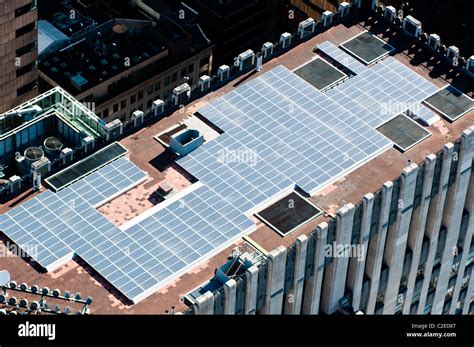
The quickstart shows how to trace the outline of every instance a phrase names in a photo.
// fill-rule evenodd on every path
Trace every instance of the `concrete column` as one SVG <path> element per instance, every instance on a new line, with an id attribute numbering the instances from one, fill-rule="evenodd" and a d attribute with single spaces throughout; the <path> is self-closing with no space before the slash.
<path id="1" fill-rule="evenodd" d="M 214 312 L 214 296 L 212 292 L 209 291 L 197 298 L 193 308 L 194 308 L 194 314 L 201 315 L 212 315 Z"/>
<path id="2" fill-rule="evenodd" d="M 383 313 L 386 314 L 394 314 L 395 312 L 402 273 L 408 235 L 413 208 L 413 204 L 417 181 L 418 165 L 413 163 L 404 169 L 401 175 L 400 188 L 397 211 L 396 221 L 390 226 L 386 242 L 384 254 L 384 259 L 389 268 L 387 284 L 385 291 Z"/>
<path id="3" fill-rule="evenodd" d="M 473 145 L 474 130 L 468 129 L 462 132 L 460 147 L 458 157 L 458 164 L 456 176 L 456 180 L 448 190 L 442 223 L 447 229 L 446 245 L 442 254 L 440 274 L 438 280 L 431 313 L 434 314 L 441 314 L 443 309 L 446 294 L 454 256 L 453 250 L 456 247 L 459 236 L 462 216 L 468 188 L 471 171 L 474 143 Z"/>
<path id="4" fill-rule="evenodd" d="M 237 284 L 235 280 L 233 279 L 229 279 L 224 285 L 224 314 L 229 315 L 234 315 L 235 313 L 236 301 L 236 294 Z"/>
<path id="5" fill-rule="evenodd" d="M 431 198 L 433 179 L 433 175 L 436 162 L 436 155 L 431 154 L 425 159 L 424 166 L 423 182 L 419 206 L 414 209 L 407 242 L 409 246 L 413 251 L 412 261 L 407 282 L 407 290 L 404 303 L 403 314 L 409 314 L 412 302 L 414 288 L 416 281 L 425 229 L 427 216 Z"/>
<path id="6" fill-rule="evenodd" d="M 328 224 L 325 221 L 317 226 L 315 234 L 312 236 L 316 238 L 315 250 L 313 260 L 313 269 L 311 274 L 305 283 L 302 312 L 304 314 L 318 314 L 319 310 L 321 291 L 324 269 L 325 256 L 324 249 L 326 245 L 327 239 Z"/>
<path id="7" fill-rule="evenodd" d="M 470 278 L 468 286 L 467 292 L 464 303 L 463 308 L 463 314 L 466 315 L 469 313 L 470 302 L 474 296 L 474 271 L 472 271 L 470 275 Z"/>
<path id="8" fill-rule="evenodd" d="M 327 314 L 332 314 L 337 310 L 339 301 L 344 295 L 349 259 L 349 257 L 344 254 L 339 256 L 336 253 L 338 247 L 345 247 L 346 245 L 350 245 L 352 233 L 354 216 L 354 205 L 348 204 L 338 210 L 336 220 L 336 235 L 335 240 L 332 246 L 333 248 L 333 260 L 328 267 L 324 279 L 321 305 L 321 309 Z"/>
<path id="9" fill-rule="evenodd" d="M 379 283 L 385 243 L 387 233 L 389 216 L 393 187 L 393 183 L 387 180 L 382 187 L 381 192 L 380 213 L 378 226 L 376 235 L 369 241 L 369 248 L 366 263 L 366 273 L 371 280 L 369 296 L 365 314 L 372 314 L 374 313 Z"/>
<path id="10" fill-rule="evenodd" d="M 247 269 L 245 274 L 246 278 L 245 295 L 245 303 L 244 307 L 245 311 L 245 314 L 250 315 L 254 315 L 256 312 L 257 295 L 258 277 L 258 270 L 257 266 L 252 266 Z"/>
<path id="11" fill-rule="evenodd" d="M 469 219 L 465 237 L 463 245 L 463 251 L 461 259 L 455 286 L 453 293 L 452 300 L 452 304 L 450 310 L 450 314 L 454 314 L 456 309 L 456 304 L 459 299 L 459 295 L 463 279 L 465 275 L 465 270 L 466 264 L 468 257 L 474 231 L 474 172 L 471 172 L 470 182 L 467 194 L 465 206 L 465 210 L 469 213 Z"/>
<path id="12" fill-rule="evenodd" d="M 285 273 L 286 257 L 287 251 L 285 247 L 281 246 L 269 253 L 267 264 L 267 286 L 266 291 L 265 304 L 261 311 L 262 314 L 282 314 L 283 296 L 285 277 Z"/>
<path id="13" fill-rule="evenodd" d="M 418 309 L 418 314 L 423 314 L 425 306 L 432 273 L 433 265 L 436 253 L 440 228 L 441 227 L 442 213 L 444 207 L 448 185 L 449 175 L 454 147 L 453 143 L 446 143 L 443 148 L 442 160 L 440 176 L 438 187 L 438 192 L 436 196 L 432 197 L 430 204 L 426 225 L 426 234 L 430 240 L 429 253 L 425 264 L 423 285 L 421 290 Z"/>
<path id="14" fill-rule="evenodd" d="M 295 245 L 296 249 L 294 270 L 293 271 L 293 280 L 291 288 L 287 294 L 284 306 L 284 314 L 300 314 L 301 312 L 303 290 L 305 275 L 306 262 L 308 239 L 307 235 L 300 235 L 296 240 Z"/>
<path id="15" fill-rule="evenodd" d="M 363 258 L 361 259 L 354 257 L 350 259 L 347 282 L 348 286 L 352 291 L 352 306 L 355 312 L 359 310 L 364 275 L 368 246 L 373 208 L 374 200 L 374 195 L 371 193 L 365 195 L 362 201 L 362 212 L 360 230 L 360 234 L 358 242 L 363 251 Z"/>

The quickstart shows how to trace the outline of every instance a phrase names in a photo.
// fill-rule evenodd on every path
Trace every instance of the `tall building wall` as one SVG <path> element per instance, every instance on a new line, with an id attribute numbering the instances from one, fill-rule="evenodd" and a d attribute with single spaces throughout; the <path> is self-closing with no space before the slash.
<path id="1" fill-rule="evenodd" d="M 37 32 L 36 25 L 37 17 L 36 0 L 0 0 L 0 114 L 32 98 L 37 95 L 37 80 L 38 72 L 36 64 L 38 54 L 37 49 Z"/>
<path id="2" fill-rule="evenodd" d="M 220 290 L 215 293 L 208 292 L 199 298 L 193 310 L 197 314 L 233 313 L 252 314 L 332 314 L 341 308 L 340 300 L 344 297 L 355 312 L 360 311 L 366 314 L 395 314 L 399 313 L 438 314 L 468 313 L 473 311 L 474 289 L 472 270 L 474 266 L 473 218 L 474 186 L 473 158 L 474 150 L 474 125 L 463 132 L 460 141 L 446 144 L 437 155 L 431 154 L 419 165 L 410 163 L 396 180 L 386 182 L 379 191 L 367 194 L 356 206 L 349 204 L 338 210 L 336 218 L 328 222 L 321 223 L 312 234 L 300 236 L 294 245 L 288 248 L 280 247 L 270 253 L 266 261 L 258 267 L 249 268 L 243 277 L 230 281 Z M 349 244 L 359 247 L 358 257 L 332 257 L 327 255 L 326 249 L 335 243 L 340 245 Z"/>

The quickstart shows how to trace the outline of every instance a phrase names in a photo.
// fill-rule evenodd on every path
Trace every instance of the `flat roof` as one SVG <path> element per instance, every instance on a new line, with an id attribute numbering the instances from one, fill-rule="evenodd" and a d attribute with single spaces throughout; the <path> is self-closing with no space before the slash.
<path id="1" fill-rule="evenodd" d="M 151 313 L 164 312 L 174 306 L 179 311 L 185 310 L 186 306 L 180 302 L 180 297 L 213 277 L 215 269 L 224 263 L 235 245 L 230 245 L 209 259 L 201 263 L 177 278 L 163 289 L 136 305 L 127 304 L 116 290 L 101 280 L 90 266 L 80 260 L 69 262 L 52 274 L 39 273 L 21 258 L 5 258 L 4 267 L 10 270 L 14 279 L 18 281 L 35 282 L 45 286 L 73 289 L 91 295 L 94 299 L 93 313 Z M 358 203 L 366 193 L 377 191 L 385 181 L 395 179 L 410 160 L 420 164 L 428 154 L 440 151 L 446 142 L 458 139 L 462 131 L 471 125 L 474 120 L 474 112 L 470 111 L 466 115 L 451 123 L 443 119 L 427 128 L 433 135 L 409 151 L 403 153 L 394 148 L 387 151 L 333 183 L 309 199 L 314 202 L 330 215 L 345 203 Z M 206 95 L 187 106 L 190 111 L 196 110 L 217 97 L 233 90 L 239 81 L 250 80 L 261 75 L 276 66 L 282 65 L 292 70 L 317 56 L 311 49 L 324 41 L 330 41 L 337 46 L 362 31 L 364 26 L 381 37 L 390 37 L 390 43 L 397 48 L 401 47 L 402 53 L 393 55 L 398 61 L 440 88 L 448 82 L 454 82 L 461 90 L 472 80 L 449 73 L 450 67 L 441 60 L 436 68 L 436 74 L 441 77 L 433 79 L 424 66 L 414 65 L 411 59 L 414 53 L 408 50 L 408 41 L 404 36 L 387 28 L 386 24 L 380 21 L 375 23 L 369 19 L 351 27 L 340 25 L 333 27 L 265 64 L 261 72 L 245 74 L 234 81 L 214 92 Z M 165 178 L 161 167 L 164 147 L 152 137 L 184 119 L 187 115 L 177 111 L 165 119 L 131 135 L 121 141 L 129 150 L 131 160 L 144 170 L 148 172 L 152 181 L 146 184 L 155 185 Z M 264 223 L 256 220 L 257 229 L 248 236 L 269 252 L 279 246 L 290 246 L 298 236 L 311 233 L 318 223 L 329 219 L 328 215 L 321 215 L 283 238 Z M 18 201 L 25 201 L 34 196 L 29 191 L 0 206 L 0 211 L 6 211 Z M 422 52 L 417 54 L 419 59 L 431 59 L 431 55 Z"/>

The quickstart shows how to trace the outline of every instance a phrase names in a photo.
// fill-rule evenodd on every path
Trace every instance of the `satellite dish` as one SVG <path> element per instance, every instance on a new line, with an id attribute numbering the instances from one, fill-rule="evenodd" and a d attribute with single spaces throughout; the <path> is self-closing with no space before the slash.
<path id="1" fill-rule="evenodd" d="M 0 286 L 6 286 L 10 281 L 10 275 L 8 271 L 4 270 L 0 271 Z"/>

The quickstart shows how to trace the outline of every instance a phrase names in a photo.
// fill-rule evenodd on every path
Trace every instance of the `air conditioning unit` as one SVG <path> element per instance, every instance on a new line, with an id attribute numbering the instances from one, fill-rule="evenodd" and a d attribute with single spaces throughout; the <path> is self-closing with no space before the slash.
<path id="1" fill-rule="evenodd" d="M 403 28 L 405 32 L 414 37 L 417 38 L 420 34 L 422 30 L 421 22 L 416 19 L 410 15 L 409 15 L 403 19 Z"/>
<path id="2" fill-rule="evenodd" d="M 162 113 L 164 112 L 164 101 L 160 99 L 158 99 L 153 102 L 152 109 L 155 116 L 157 116 Z"/>
<path id="3" fill-rule="evenodd" d="M 474 55 L 472 56 L 467 60 L 466 65 L 466 69 L 469 73 L 474 74 Z"/>
<path id="4" fill-rule="evenodd" d="M 273 43 L 269 42 L 267 42 L 262 45 L 262 50 L 263 58 L 269 58 L 272 54 L 273 56 L 273 50 L 274 46 Z"/>
<path id="5" fill-rule="evenodd" d="M 437 51 L 439 47 L 441 42 L 440 40 L 440 36 L 436 34 L 430 34 L 428 40 L 428 45 L 433 51 Z"/>
<path id="6" fill-rule="evenodd" d="M 203 92 L 210 88 L 211 79 L 208 75 L 204 75 L 200 77 L 199 80 L 198 84 L 201 92 Z"/>
<path id="7" fill-rule="evenodd" d="M 21 190 L 21 179 L 19 176 L 15 175 L 9 178 L 10 193 L 13 194 Z"/>
<path id="8" fill-rule="evenodd" d="M 450 61 L 453 66 L 457 66 L 458 65 L 459 55 L 459 49 L 455 46 L 450 46 L 447 51 L 446 58 Z"/>
<path id="9" fill-rule="evenodd" d="M 313 33 L 314 32 L 316 23 L 315 22 L 313 18 L 307 18 L 307 19 L 299 23 L 298 30 L 298 37 L 301 39 Z"/>
<path id="10" fill-rule="evenodd" d="M 119 136 L 122 135 L 123 129 L 123 125 L 120 119 L 115 119 L 105 125 L 104 130 L 106 134 L 106 141 L 110 141 L 113 140 Z"/>
<path id="11" fill-rule="evenodd" d="M 327 27 L 331 25 L 332 22 L 333 12 L 329 11 L 324 11 L 322 14 L 321 18 L 321 22 L 323 25 L 323 27 Z"/>
<path id="12" fill-rule="evenodd" d="M 341 18 L 344 17 L 349 14 L 350 8 L 350 4 L 347 2 L 343 2 L 339 5 L 338 9 L 338 13 L 339 13 Z"/>
<path id="13" fill-rule="evenodd" d="M 66 165 L 72 162 L 73 158 L 73 151 L 72 149 L 67 147 L 62 149 L 60 155 L 60 159 L 62 159 L 63 165 Z"/>
<path id="14" fill-rule="evenodd" d="M 389 22 L 393 22 L 396 16 L 396 9 L 392 6 L 387 6 L 384 11 L 384 16 Z"/>
<path id="15" fill-rule="evenodd" d="M 82 141 L 82 148 L 83 148 L 85 153 L 87 153 L 90 151 L 92 151 L 95 145 L 95 142 L 93 137 L 91 136 L 86 136 Z"/>
<path id="16" fill-rule="evenodd" d="M 173 89 L 172 99 L 173 103 L 175 106 L 180 105 L 185 103 L 189 100 L 190 96 L 191 90 L 190 86 L 186 83 L 183 84 L 179 86 L 178 86 Z"/>
<path id="17" fill-rule="evenodd" d="M 284 49 L 291 45 L 291 39 L 292 37 L 290 33 L 286 32 L 282 34 L 281 34 L 279 42 L 282 48 L 283 49 Z"/>
<path id="18" fill-rule="evenodd" d="M 255 53 L 250 49 L 238 55 L 239 72 L 240 71 L 241 71 L 251 67 L 255 62 Z"/>
<path id="19" fill-rule="evenodd" d="M 143 124 L 144 116 L 144 112 L 139 110 L 137 110 L 132 113 L 131 119 L 133 122 L 134 127 L 136 127 L 142 124 Z"/>
<path id="20" fill-rule="evenodd" d="M 223 81 L 229 78 L 230 71 L 230 67 L 227 65 L 221 65 L 218 69 L 217 76 L 218 74 L 219 81 Z"/>

